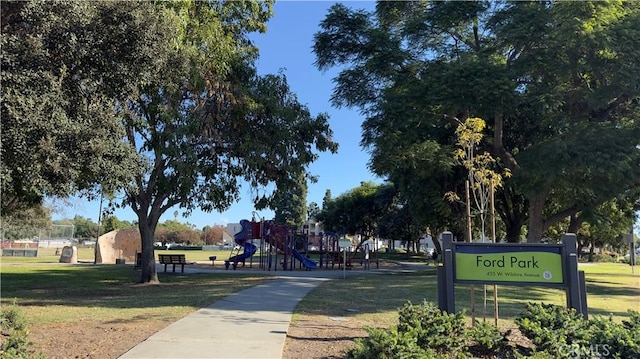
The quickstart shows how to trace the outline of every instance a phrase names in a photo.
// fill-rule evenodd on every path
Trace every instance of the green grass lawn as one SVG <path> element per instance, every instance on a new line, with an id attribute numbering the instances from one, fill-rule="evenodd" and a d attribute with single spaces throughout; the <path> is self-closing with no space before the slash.
<path id="1" fill-rule="evenodd" d="M 129 321 L 138 318 L 152 318 L 162 321 L 174 321 L 194 311 L 235 292 L 271 279 L 258 272 L 242 276 L 226 273 L 185 275 L 158 273 L 162 285 L 151 285 L 137 284 L 141 273 L 130 265 L 57 264 L 59 256 L 45 255 L 39 258 L 2 257 L 0 281 L 1 287 L 1 304 L 5 306 L 15 302 L 26 315 L 30 323 L 43 323 L 85 321 Z M 93 262 L 92 250 L 79 250 L 79 260 Z M 208 262 L 208 255 L 204 260 Z"/>
<path id="2" fill-rule="evenodd" d="M 404 274 L 355 276 L 323 283 L 307 295 L 296 309 L 294 320 L 303 320 L 307 316 L 321 315 L 334 316 L 351 316 L 370 325 L 387 326 L 397 323 L 397 310 L 407 301 L 417 304 L 424 300 L 437 303 L 436 275 L 434 271 L 427 273 L 410 273 Z M 586 275 L 587 299 L 590 315 L 610 315 L 618 322 L 629 317 L 629 310 L 640 311 L 640 267 L 636 267 L 633 275 L 629 265 L 609 263 L 580 265 L 580 270 L 584 270 Z M 513 319 L 523 311 L 527 302 L 542 302 L 565 306 L 566 298 L 563 290 L 540 287 L 498 286 L 499 326 L 513 326 Z M 475 288 L 475 307 L 476 319 L 493 321 L 493 285 L 487 285 L 487 306 L 484 310 L 484 286 L 478 284 Z M 465 310 L 470 319 L 471 313 L 471 291 L 469 286 L 459 284 L 456 288 L 456 310 Z"/>
<path id="3" fill-rule="evenodd" d="M 225 296 L 270 279 L 257 271 L 244 275 L 222 273 L 181 275 L 158 273 L 162 284 L 157 286 L 135 284 L 140 274 L 130 265 L 92 265 L 93 249 L 81 248 L 78 255 L 80 260 L 87 263 L 73 265 L 57 263 L 59 258 L 54 249 L 42 249 L 38 258 L 2 257 L 1 272 L 1 304 L 6 305 L 15 301 L 24 311 L 31 322 L 41 323 L 93 319 L 100 321 L 150 317 L 160 320 L 176 320 Z M 307 315 L 356 316 L 361 320 L 382 325 L 395 324 L 398 309 L 407 301 L 419 303 L 424 300 L 437 302 L 436 276 L 433 272 L 360 275 L 325 282 L 311 292 L 297 307 L 294 319 Z M 622 264 L 604 263 L 600 264 L 581 264 L 580 269 L 586 271 L 589 315 L 611 315 L 617 321 L 627 318 L 629 310 L 640 311 L 640 266 L 633 275 L 630 266 Z M 498 286 L 498 297 L 500 325 L 512 325 L 514 319 L 524 308 L 526 302 L 543 302 L 565 306 L 565 296 L 562 290 L 539 287 Z M 493 286 L 487 286 L 487 310 L 484 309 L 484 286 L 475 286 L 476 318 L 493 320 Z M 456 286 L 457 309 L 470 313 L 470 286 Z M 217 255 L 220 261 L 228 258 L 229 252 L 184 251 L 188 260 L 207 262 L 210 255 Z M 354 308 L 358 312 L 346 312 Z"/>

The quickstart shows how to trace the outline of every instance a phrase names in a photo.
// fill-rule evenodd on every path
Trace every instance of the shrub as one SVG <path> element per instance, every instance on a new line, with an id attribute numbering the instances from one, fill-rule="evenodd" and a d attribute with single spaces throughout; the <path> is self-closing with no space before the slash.
<path id="1" fill-rule="evenodd" d="M 451 314 L 442 311 L 432 303 L 424 301 L 420 306 L 414 306 L 410 302 L 405 304 L 399 313 L 398 331 L 409 332 L 415 330 L 418 338 L 418 345 L 425 348 L 432 348 L 441 353 L 449 353 L 453 354 L 466 352 L 466 340 L 467 336 L 465 320 L 463 312 Z"/>
<path id="2" fill-rule="evenodd" d="M 507 346 L 508 341 L 496 326 L 490 323 L 476 321 L 470 332 L 470 336 L 474 343 L 474 351 L 486 356 L 489 355 L 495 355 Z"/>
<path id="3" fill-rule="evenodd" d="M 610 356 L 620 358 L 640 358 L 640 314 L 636 312 L 632 317 L 631 321 L 625 321 L 622 325 L 614 322 L 611 318 L 596 317 L 590 321 L 591 343 L 592 352 L 601 354 L 604 356 Z"/>
<path id="4" fill-rule="evenodd" d="M 594 262 L 605 263 L 614 263 L 618 261 L 617 258 L 618 258 L 616 254 L 602 254 L 596 253 L 598 254 L 594 254 Z"/>
<path id="5" fill-rule="evenodd" d="M 640 358 L 640 313 L 631 311 L 631 319 L 620 324 L 616 323 L 610 318 L 597 317 L 587 320 L 573 310 L 552 305 L 528 303 L 525 312 L 515 319 L 521 332 L 531 340 L 536 346 L 536 351 L 542 355 L 546 353 L 554 357 L 601 357 L 624 358 Z"/>
<path id="6" fill-rule="evenodd" d="M 356 340 L 356 347 L 348 353 L 348 358 L 461 358 L 468 357 L 468 350 L 466 344 L 469 335 L 466 329 L 463 313 L 450 314 L 442 311 L 431 303 L 425 301 L 421 305 L 415 306 L 408 301 L 399 311 L 399 324 L 388 329 L 378 329 L 366 328 L 369 334 L 368 338 Z"/>
<path id="7" fill-rule="evenodd" d="M 545 351 L 554 356 L 561 357 L 568 347 L 574 346 L 585 347 L 589 347 L 589 341 L 588 322 L 573 309 L 568 309 L 548 304 L 540 303 L 528 303 L 524 312 L 514 319 L 521 332 L 533 342 L 536 346 L 537 351 Z"/>
<path id="8" fill-rule="evenodd" d="M 32 344 L 28 339 L 29 332 L 26 325 L 27 321 L 23 313 L 19 310 L 14 301 L 13 305 L 3 309 L 0 313 L 0 322 L 2 341 L 0 349 L 0 357 L 9 359 L 18 358 L 34 358 L 32 357 L 45 358 L 42 353 L 37 354 L 30 348 Z"/>
<path id="9" fill-rule="evenodd" d="M 387 329 L 379 329 L 368 327 L 364 328 L 369 332 L 369 337 L 364 339 L 360 338 L 356 339 L 356 347 L 348 352 L 347 358 L 360 359 L 378 358 L 382 359 L 401 358 L 422 358 L 445 359 L 448 357 L 443 354 L 439 354 L 434 350 L 430 348 L 423 348 L 418 345 L 415 332 L 399 332 L 397 326 L 393 326 Z"/>
<path id="10" fill-rule="evenodd" d="M 471 357 L 470 352 L 481 357 L 547 359 L 563 357 L 582 358 L 602 357 L 621 358 L 640 358 L 640 313 L 631 311 L 630 319 L 619 324 L 608 318 L 597 317 L 588 321 L 574 310 L 542 303 L 528 303 L 526 309 L 515 320 L 522 334 L 533 342 L 535 349 L 517 348 L 509 343 L 505 334 L 501 334 L 498 328 L 489 323 L 479 322 L 470 330 L 466 328 L 463 313 L 449 314 L 440 310 L 431 303 L 425 302 L 415 306 L 408 302 L 399 311 L 399 323 L 387 329 L 365 328 L 369 334 L 368 338 L 357 339 L 355 348 L 347 353 L 348 358 L 360 359 L 377 358 L 419 358 L 442 359 Z"/>
<path id="11" fill-rule="evenodd" d="M 632 311 L 630 311 L 630 318 L 627 322 L 627 320 L 623 320 L 623 324 L 626 329 L 635 333 L 635 335 L 640 335 L 640 312 Z"/>

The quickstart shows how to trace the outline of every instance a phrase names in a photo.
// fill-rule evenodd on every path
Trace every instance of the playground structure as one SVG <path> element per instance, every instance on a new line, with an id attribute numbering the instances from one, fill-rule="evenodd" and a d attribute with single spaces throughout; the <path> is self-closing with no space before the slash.
<path id="1" fill-rule="evenodd" d="M 339 269 L 352 269 L 356 254 L 360 254 L 360 264 L 366 269 L 370 269 L 370 264 L 374 255 L 377 268 L 379 264 L 376 250 L 372 251 L 368 244 L 363 245 L 360 252 L 347 250 L 352 246 L 349 240 L 339 238 L 337 234 L 329 232 L 323 234 L 312 243 L 308 236 L 286 225 L 277 224 L 272 221 L 255 222 L 247 220 L 240 220 L 241 231 L 234 235 L 234 240 L 237 245 L 232 251 L 230 258 L 224 262 L 227 270 L 231 265 L 235 270 L 239 262 L 245 267 L 247 259 L 253 267 L 253 256 L 258 253 L 258 262 L 259 268 L 270 271 L 303 269 L 312 270 L 320 268 L 333 269 L 337 263 Z"/>

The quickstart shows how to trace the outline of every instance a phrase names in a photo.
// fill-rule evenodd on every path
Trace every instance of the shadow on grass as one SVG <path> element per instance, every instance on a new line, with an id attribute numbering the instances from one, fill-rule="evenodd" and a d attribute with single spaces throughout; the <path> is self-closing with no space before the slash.
<path id="1" fill-rule="evenodd" d="M 423 271 L 419 272 L 353 276 L 343 279 L 325 282 L 310 292 L 301 302 L 296 309 L 296 313 L 303 312 L 307 314 L 337 316 L 348 316 L 356 314 L 373 314 L 394 311 L 400 308 L 408 301 L 415 303 L 420 303 L 424 300 L 431 301 L 437 301 L 436 275 L 434 271 Z"/>
<path id="2" fill-rule="evenodd" d="M 313 315 L 357 315 L 346 312 L 347 309 L 356 309 L 358 315 L 386 313 L 392 316 L 408 301 L 416 304 L 426 301 L 436 303 L 438 290 L 435 272 L 418 272 L 416 273 L 396 274 L 373 276 L 351 277 L 344 280 L 328 282 L 313 290 L 300 304 L 296 310 L 297 313 Z M 524 311 L 528 302 L 542 302 L 562 306 L 566 306 L 566 295 L 564 289 L 530 286 L 498 285 L 498 306 L 501 319 L 513 320 Z M 605 296 L 620 297 L 639 296 L 640 292 L 631 285 L 610 282 L 597 278 L 589 279 L 587 284 L 588 296 L 600 298 Z M 471 285 L 455 285 L 456 310 L 463 310 L 470 316 L 471 300 Z M 620 317 L 629 317 L 628 308 L 622 306 L 615 311 L 590 306 L 589 311 L 590 315 L 612 315 Z M 475 306 L 477 315 L 483 315 L 483 285 L 475 285 Z M 493 285 L 487 285 L 488 314 L 493 312 Z"/>
<path id="3" fill-rule="evenodd" d="M 595 316 L 607 317 L 612 316 L 625 317 L 629 318 L 630 316 L 630 309 L 625 311 L 621 310 L 615 311 L 589 307 L 588 312 L 588 313 L 590 319 L 594 317 Z"/>
<path id="4" fill-rule="evenodd" d="M 564 289 L 550 288 L 540 287 L 510 286 L 498 285 L 498 296 L 500 317 L 504 319 L 513 319 L 523 311 L 527 302 L 540 302 L 562 306 L 566 306 L 566 294 Z M 590 316 L 598 315 L 607 316 L 611 315 L 621 317 L 629 317 L 629 311 L 635 308 L 620 307 L 615 310 L 600 308 L 589 305 L 591 299 L 599 298 L 604 296 L 611 297 L 636 297 L 640 296 L 640 290 L 617 283 L 598 280 L 587 280 L 586 286 L 587 290 L 587 298 L 588 312 Z M 491 301 L 494 293 L 490 290 L 489 296 Z M 476 297 L 479 295 L 476 289 Z M 493 311 L 493 305 L 489 306 Z M 462 294 L 461 299 L 466 297 Z"/>
<path id="5" fill-rule="evenodd" d="M 599 280 L 591 280 L 587 279 L 586 284 L 587 294 L 601 295 L 612 296 L 631 296 L 640 297 L 640 289 L 636 289 L 631 287 L 622 286 L 618 283 L 610 282 Z"/>
<path id="6" fill-rule="evenodd" d="M 596 272 L 591 272 L 587 275 L 596 276 L 606 276 L 615 275 L 616 277 L 631 278 L 635 278 L 640 284 L 640 274 L 638 273 L 633 274 L 629 273 L 616 273 Z M 619 283 L 615 283 L 613 284 L 617 284 Z"/>
<path id="7" fill-rule="evenodd" d="M 5 267 L 1 276 L 3 299 L 10 300 L 16 299 L 21 305 L 38 306 L 51 306 L 58 305 L 84 307 L 123 308 L 148 308 L 178 305 L 200 307 L 205 306 L 218 299 L 239 290 L 253 286 L 270 279 L 258 274 L 240 277 L 236 275 L 218 274 L 195 274 L 183 275 L 158 273 L 160 285 L 138 284 L 140 273 L 128 266 L 86 265 L 54 265 L 48 266 L 29 267 L 27 271 Z"/>

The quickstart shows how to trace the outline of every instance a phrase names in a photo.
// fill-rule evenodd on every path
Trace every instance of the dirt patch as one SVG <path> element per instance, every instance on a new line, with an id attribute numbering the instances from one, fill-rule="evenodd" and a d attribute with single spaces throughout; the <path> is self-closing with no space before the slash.
<path id="1" fill-rule="evenodd" d="M 29 339 L 33 344 L 32 348 L 37 352 L 42 352 L 49 359 L 84 358 L 117 358 L 136 345 L 172 323 L 149 320 L 147 321 L 136 321 L 132 323 L 98 323 L 90 324 L 86 323 L 66 324 L 34 325 L 30 327 Z"/>
<path id="2" fill-rule="evenodd" d="M 47 325 L 35 326 L 31 329 L 30 340 L 34 343 L 32 348 L 39 352 L 43 352 L 48 359 L 89 358 L 102 359 L 117 358 L 136 345 L 172 323 L 149 320 L 132 323 L 101 323 L 92 325 L 82 324 Z M 290 324 L 282 356 L 283 359 L 296 359 L 300 358 L 327 359 L 345 358 L 347 351 L 355 346 L 354 339 L 366 337 L 368 333 L 362 328 L 367 324 L 352 318 L 345 318 L 321 316 L 307 316 L 302 319 Z M 519 347 L 531 347 L 531 343 L 514 328 L 508 338 Z"/>
<path id="3" fill-rule="evenodd" d="M 102 359 L 117 358 L 125 353 L 131 348 L 172 323 L 153 321 L 137 321 L 133 323 L 121 323 L 109 324 L 103 323 L 91 325 L 84 324 L 58 324 L 33 326 L 29 337 L 33 344 L 32 348 L 37 352 L 43 352 L 48 359 L 88 358 Z M 290 325 L 282 358 L 344 358 L 346 351 L 352 347 L 354 338 L 367 335 L 362 328 L 362 323 L 352 321 L 340 322 L 333 321 L 328 318 L 314 318 L 310 320 L 306 320 Z"/>
<path id="4" fill-rule="evenodd" d="M 331 319 L 330 317 L 322 316 L 313 316 L 290 324 L 282 357 L 284 359 L 313 358 L 345 358 L 348 350 L 354 347 L 354 339 L 359 338 L 366 337 L 367 333 L 362 327 L 366 324 L 350 318 L 343 321 L 338 318 Z"/>

